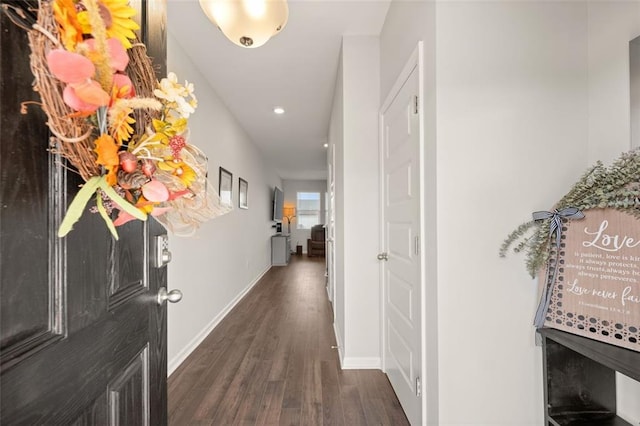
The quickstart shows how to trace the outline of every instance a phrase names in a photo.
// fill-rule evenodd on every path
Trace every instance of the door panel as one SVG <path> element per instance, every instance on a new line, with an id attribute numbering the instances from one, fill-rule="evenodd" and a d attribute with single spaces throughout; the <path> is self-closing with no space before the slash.
<path id="1" fill-rule="evenodd" d="M 403 383 L 398 384 L 402 386 L 406 384 L 411 387 L 414 375 L 413 362 L 413 351 L 411 342 L 402 336 L 398 329 L 394 327 L 394 322 L 390 321 L 388 324 L 389 354 L 395 367 L 395 375 L 400 375 Z M 405 407 L 409 401 L 405 401 L 404 406 L 406 411 L 412 407 Z"/>
<path id="2" fill-rule="evenodd" d="M 146 234 L 147 227 L 145 223 L 138 221 L 132 221 L 118 228 L 120 236 L 119 241 L 112 240 L 110 245 L 109 266 L 109 273 L 110 281 L 108 303 L 109 309 L 113 309 L 120 304 L 129 301 L 137 295 L 147 290 L 147 275 L 146 261 L 148 261 L 148 244 L 144 244 L 148 239 Z"/>
<path id="3" fill-rule="evenodd" d="M 114 426 L 119 425 L 136 425 L 149 424 L 148 414 L 149 400 L 149 381 L 148 370 L 149 358 L 148 347 L 145 346 L 143 350 L 135 356 L 127 366 L 115 379 L 108 387 L 109 424 Z"/>
<path id="4" fill-rule="evenodd" d="M 388 287 L 394 291 L 389 292 L 388 299 L 389 307 L 394 309 L 396 315 L 410 325 L 414 318 L 413 305 L 414 307 L 413 287 L 412 283 L 406 281 L 390 272 L 388 275 Z"/>
<path id="5" fill-rule="evenodd" d="M 135 304 L 129 304 L 109 313 L 99 320 L 42 351 L 25 359 L 2 375 L 2 422 L 9 424 L 67 424 L 84 415 L 87 409 L 94 410 L 93 404 L 105 391 L 110 383 L 147 344 L 147 331 L 150 324 L 140 312 L 145 311 Z"/>
<path id="6" fill-rule="evenodd" d="M 106 391 L 102 396 L 97 399 L 92 406 L 87 408 L 81 416 L 74 421 L 71 425 L 74 426 L 93 426 L 105 424 L 105 419 L 107 419 L 107 405 L 106 403 L 107 395 Z"/>
<path id="7" fill-rule="evenodd" d="M 397 222 L 393 223 L 389 222 L 387 226 L 387 232 L 388 252 L 393 253 L 396 261 L 403 261 L 410 265 L 415 260 L 413 254 L 412 239 L 414 231 L 414 228 L 411 223 Z"/>
<path id="8" fill-rule="evenodd" d="M 67 237 L 60 239 L 55 234 L 66 207 L 83 181 L 59 159 L 46 150 L 49 137 L 44 116 L 37 105 L 29 105 L 27 115 L 20 114 L 21 102 L 38 99 L 33 91 L 26 32 L 11 23 L 4 13 L 0 13 L 1 60 L 0 89 L 1 109 L 0 173 L 2 186 L 0 194 L 0 285 L 1 338 L 0 424 L 61 424 L 166 425 L 166 307 L 157 305 L 156 298 L 159 287 L 166 287 L 166 268 L 151 267 L 154 236 L 166 233 L 156 221 L 129 223 L 119 229 L 120 241 L 113 240 L 99 215 L 86 212 Z M 155 43 L 145 40 L 160 72 L 165 73 L 164 1 L 139 1 L 134 5 L 140 9 L 142 34 L 155 34 Z"/>
<path id="9" fill-rule="evenodd" d="M 382 185 L 383 217 L 382 247 L 388 259 L 383 265 L 384 317 L 383 321 L 384 363 L 385 371 L 411 424 L 420 424 L 422 417 L 422 401 L 417 394 L 416 383 L 421 375 L 421 265 L 418 247 L 420 234 L 419 163 L 419 116 L 415 109 L 415 97 L 418 91 L 418 77 L 415 67 L 382 116 L 382 144 L 381 148 L 383 181 Z"/>
<path id="10" fill-rule="evenodd" d="M 18 362 L 21 358 L 41 349 L 62 337 L 63 329 L 61 321 L 63 314 L 59 296 L 61 289 L 58 274 L 59 269 L 53 254 L 58 246 L 57 242 L 52 244 L 48 220 L 59 199 L 55 199 L 55 189 L 60 180 L 55 180 L 54 165 L 45 147 L 48 136 L 46 127 L 31 125 L 36 119 L 43 124 L 47 116 L 38 108 L 33 108 L 34 113 L 32 117 L 20 114 L 21 102 L 38 101 L 37 95 L 31 88 L 29 79 L 20 87 L 9 90 L 12 85 L 7 76 L 30 75 L 29 60 L 15 60 L 13 55 L 2 53 L 1 60 L 0 88 L 1 92 L 0 115 L 0 128 L 2 136 L 0 147 L 0 258 L 0 295 L 2 302 L 0 313 L 0 361 L 3 369 Z M 2 31 L 1 52 L 15 52 L 16 57 L 27 58 L 29 54 L 24 30 L 4 31 L 7 25 L 13 26 L 3 14 L 0 27 Z M 42 141 L 43 149 L 34 151 L 29 143 L 18 143 L 27 140 Z"/>

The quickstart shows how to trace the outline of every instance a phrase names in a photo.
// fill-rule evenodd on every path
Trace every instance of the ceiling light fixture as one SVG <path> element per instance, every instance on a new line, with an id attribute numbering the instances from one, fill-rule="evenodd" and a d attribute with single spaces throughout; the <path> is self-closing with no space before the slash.
<path id="1" fill-rule="evenodd" d="M 201 7 L 207 16 L 222 32 L 229 40 L 239 46 L 247 48 L 255 48 L 261 46 L 285 27 L 288 19 L 288 6 L 286 0 L 199 0 Z"/>
<path id="2" fill-rule="evenodd" d="M 281 107 L 275 107 L 273 110 L 273 112 L 276 114 L 280 114 L 278 115 L 284 114 L 285 110 Z"/>
<path id="3" fill-rule="evenodd" d="M 328 148 L 329 144 L 328 146 L 328 143 L 324 143 L 323 146 L 324 148 Z"/>

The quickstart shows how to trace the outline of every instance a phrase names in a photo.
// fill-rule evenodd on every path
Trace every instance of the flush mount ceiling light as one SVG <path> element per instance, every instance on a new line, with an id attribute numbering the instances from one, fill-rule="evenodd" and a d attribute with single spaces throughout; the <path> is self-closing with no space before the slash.
<path id="1" fill-rule="evenodd" d="M 239 46 L 249 48 L 255 48 L 263 45 L 273 36 L 280 32 L 286 25 L 288 18 L 288 6 L 286 0 L 199 0 L 201 7 L 207 16 L 223 33 L 229 40 Z"/>
<path id="2" fill-rule="evenodd" d="M 284 108 L 280 107 L 275 107 L 273 110 L 274 113 L 279 115 L 284 114 L 285 111 Z"/>

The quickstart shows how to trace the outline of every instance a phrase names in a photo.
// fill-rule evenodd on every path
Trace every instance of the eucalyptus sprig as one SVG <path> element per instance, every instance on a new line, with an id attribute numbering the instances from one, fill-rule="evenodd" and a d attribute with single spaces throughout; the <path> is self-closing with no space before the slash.
<path id="1" fill-rule="evenodd" d="M 640 150 L 636 149 L 624 153 L 607 168 L 599 161 L 585 172 L 569 191 L 554 207 L 557 211 L 573 206 L 581 211 L 598 208 L 611 208 L 625 212 L 640 219 Z M 526 252 L 526 268 L 531 276 L 535 277 L 540 269 L 547 263 L 551 254 L 551 239 L 550 230 L 551 218 L 537 221 L 533 220 L 523 223 L 507 236 L 500 248 L 500 257 L 505 257 L 510 248 L 515 253 Z"/>

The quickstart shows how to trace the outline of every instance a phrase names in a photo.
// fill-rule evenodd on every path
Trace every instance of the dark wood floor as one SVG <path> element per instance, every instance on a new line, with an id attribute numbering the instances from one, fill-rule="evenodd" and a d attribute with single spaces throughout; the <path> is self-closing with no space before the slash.
<path id="1" fill-rule="evenodd" d="M 324 259 L 293 256 L 289 266 L 272 268 L 251 291 L 169 378 L 169 424 L 177 426 L 200 425 L 409 425 L 386 376 L 380 370 L 340 370 L 333 332 L 331 310 L 325 287 Z"/>

